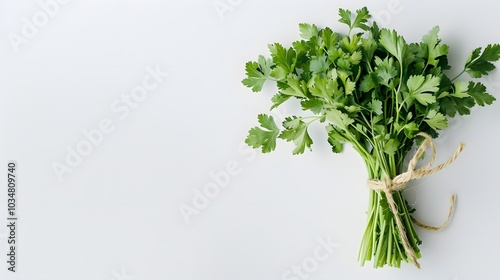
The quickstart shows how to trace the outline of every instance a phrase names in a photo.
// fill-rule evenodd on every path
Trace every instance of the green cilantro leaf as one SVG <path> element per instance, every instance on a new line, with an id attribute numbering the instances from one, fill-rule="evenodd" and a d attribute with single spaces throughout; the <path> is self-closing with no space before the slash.
<path id="1" fill-rule="evenodd" d="M 383 60 L 376 56 L 374 61 L 377 66 L 375 72 L 379 78 L 374 80 L 376 82 L 391 88 L 395 88 L 392 86 L 390 81 L 398 75 L 398 71 L 397 71 L 395 66 L 394 65 L 394 60 L 391 56 L 391 58 L 387 58 L 387 57 Z"/>
<path id="2" fill-rule="evenodd" d="M 371 17 L 367 8 L 363 7 L 362 9 L 358 9 L 356 12 L 356 16 L 353 22 L 352 18 L 352 14 L 351 11 L 343 9 L 339 9 L 339 15 L 340 17 L 339 22 L 343 23 L 349 26 L 350 30 L 357 28 L 364 30 L 368 30 L 369 28 L 367 24 L 367 20 Z"/>
<path id="3" fill-rule="evenodd" d="M 303 58 L 308 52 L 309 51 L 309 47 L 306 41 L 302 40 L 300 41 L 296 41 L 292 43 L 292 46 L 296 53 L 297 60 L 299 60 L 299 58 Z"/>
<path id="4" fill-rule="evenodd" d="M 418 132 L 420 132 L 419 126 L 414 122 L 409 122 L 411 123 L 407 123 L 404 127 L 404 132 L 406 136 L 410 139 L 413 139 Z"/>
<path id="5" fill-rule="evenodd" d="M 375 99 L 373 100 L 367 104 L 367 107 L 373 111 L 376 115 L 381 115 L 383 113 L 382 108 L 383 104 L 381 103 L 383 102 L 377 99 Z"/>
<path id="6" fill-rule="evenodd" d="M 479 106 L 490 105 L 496 100 L 495 97 L 494 97 L 486 92 L 486 88 L 482 83 L 478 82 L 479 83 L 469 82 L 469 86 L 467 92 L 475 101 Z"/>
<path id="7" fill-rule="evenodd" d="M 376 88 L 379 84 L 379 80 L 378 75 L 374 72 L 373 72 L 368 75 L 364 76 L 364 77 L 359 86 L 359 88 L 361 91 L 362 92 L 368 92 Z"/>
<path id="8" fill-rule="evenodd" d="M 361 37 L 357 35 L 353 35 L 350 37 L 346 35 L 346 36 L 343 37 L 339 43 L 339 45 L 345 52 L 353 54 L 351 53 L 353 53 L 361 47 L 360 40 L 361 42 Z"/>
<path id="9" fill-rule="evenodd" d="M 323 38 L 321 37 L 316 36 L 311 38 L 306 42 L 308 49 L 308 54 L 313 57 L 316 56 L 322 55 L 324 51 L 324 47 Z"/>
<path id="10" fill-rule="evenodd" d="M 270 110 L 272 110 L 275 108 L 276 108 L 286 101 L 292 97 L 293 96 L 281 94 L 282 93 L 276 93 L 271 99 L 271 100 L 273 104 Z"/>
<path id="11" fill-rule="evenodd" d="M 318 29 L 315 24 L 300 23 L 299 25 L 300 35 L 303 39 L 308 40 L 312 38 L 313 37 L 318 35 Z"/>
<path id="12" fill-rule="evenodd" d="M 347 95 L 352 94 L 353 94 L 354 91 L 356 86 L 356 83 L 355 83 L 348 78 L 347 78 L 344 83 L 344 90 Z"/>
<path id="13" fill-rule="evenodd" d="M 276 125 L 272 116 L 270 116 L 263 114 L 258 114 L 258 120 L 261 126 L 250 129 L 249 134 L 244 142 L 253 148 L 257 148 L 261 147 L 263 153 L 267 153 L 275 150 L 276 144 L 276 140 L 280 132 L 279 128 Z"/>
<path id="14" fill-rule="evenodd" d="M 400 142 L 396 139 L 389 139 L 385 144 L 384 148 L 384 152 L 389 155 L 394 155 L 396 151 L 398 151 L 400 148 Z"/>
<path id="15" fill-rule="evenodd" d="M 399 61 L 401 62 L 403 61 L 403 57 L 407 49 L 407 45 L 403 37 L 398 35 L 396 31 L 394 30 L 382 29 L 380 33 L 380 37 L 379 42 L 385 49 Z"/>
<path id="16" fill-rule="evenodd" d="M 362 38 L 362 42 L 363 58 L 364 61 L 370 63 L 372 60 L 374 54 L 378 46 L 377 42 L 375 39 L 371 38 Z"/>
<path id="17" fill-rule="evenodd" d="M 324 44 L 327 49 L 333 49 L 337 43 L 339 39 L 339 37 L 338 33 L 333 32 L 329 27 L 327 27 L 323 29 L 322 28 L 321 32 Z"/>
<path id="18" fill-rule="evenodd" d="M 456 83 L 455 81 L 454 92 L 450 95 L 459 98 L 464 98 L 469 96 L 468 92 L 469 84 L 469 83 L 462 81 L 457 81 Z"/>
<path id="19" fill-rule="evenodd" d="M 337 87 L 337 82 L 326 78 L 324 77 L 316 76 L 316 75 L 309 81 L 308 86 L 308 88 L 312 95 L 314 96 L 323 98 L 330 101 L 335 88 Z"/>
<path id="20" fill-rule="evenodd" d="M 470 115 L 470 109 L 475 105 L 475 101 L 472 97 L 458 98 L 450 96 L 445 97 L 440 99 L 439 106 L 442 113 L 450 117 L 454 117 L 457 113 L 460 115 Z"/>
<path id="21" fill-rule="evenodd" d="M 349 58 L 348 57 L 349 62 L 353 65 L 358 65 L 360 62 L 362 58 L 362 52 L 358 50 L 358 51 L 353 52 Z"/>
<path id="22" fill-rule="evenodd" d="M 423 105 L 427 105 L 436 102 L 436 97 L 430 93 L 434 93 L 439 90 L 440 77 L 431 76 L 430 74 L 425 77 L 421 75 L 417 75 L 411 76 L 407 81 L 407 85 L 409 93 L 409 96 L 416 100 Z"/>
<path id="23" fill-rule="evenodd" d="M 328 141 L 330 144 L 334 153 L 339 153 L 343 151 L 343 144 L 348 140 L 338 132 L 332 125 L 327 125 L 326 128 L 328 136 Z"/>
<path id="24" fill-rule="evenodd" d="M 286 70 L 281 66 L 277 66 L 270 72 L 270 76 L 274 78 L 279 81 L 286 79 L 286 78 L 288 74 L 287 70 Z"/>
<path id="25" fill-rule="evenodd" d="M 305 100 L 301 101 L 301 105 L 303 110 L 310 110 L 315 114 L 319 114 L 322 112 L 324 104 L 325 104 L 323 101 L 317 98 L 312 98 Z"/>
<path id="26" fill-rule="evenodd" d="M 298 97 L 299 98 L 306 98 L 307 86 L 304 80 L 300 80 L 298 76 L 294 75 L 291 75 L 286 79 L 288 87 L 280 92 L 281 94 Z"/>
<path id="27" fill-rule="evenodd" d="M 282 46 L 281 44 L 277 43 L 269 45 L 269 51 L 270 49 L 272 59 L 275 64 L 282 67 L 287 73 L 292 73 L 295 67 L 296 59 L 296 53 L 294 49 L 292 48 L 287 49 Z"/>
<path id="28" fill-rule="evenodd" d="M 245 67 L 246 71 L 247 78 L 243 79 L 242 82 L 246 87 L 251 87 L 253 92 L 257 92 L 261 91 L 264 84 L 267 79 L 269 79 L 271 71 L 271 67 L 273 66 L 273 62 L 269 59 L 267 59 L 263 56 L 259 56 L 258 62 L 247 62 Z"/>
<path id="29" fill-rule="evenodd" d="M 430 110 L 426 116 L 424 120 L 429 126 L 435 130 L 443 129 L 447 127 L 448 123 L 446 117 L 441 113 L 435 110 Z"/>
<path id="30" fill-rule="evenodd" d="M 482 48 L 481 47 L 477 47 L 479 48 L 474 49 L 469 55 L 465 63 L 465 69 L 474 61 L 478 59 L 481 53 Z"/>
<path id="31" fill-rule="evenodd" d="M 497 61 L 500 57 L 500 44 L 489 44 L 480 55 L 482 48 L 476 48 L 469 56 L 466 62 L 465 66 L 465 70 L 471 77 L 475 78 L 479 78 L 491 71 L 495 69 L 495 65 L 491 62 Z"/>
<path id="32" fill-rule="evenodd" d="M 326 113 L 326 116 L 327 120 L 335 126 L 340 128 L 346 131 L 348 130 L 348 126 L 352 124 L 355 121 L 348 116 L 348 115 L 336 109 L 332 109 Z"/>
<path id="33" fill-rule="evenodd" d="M 325 72 L 328 68 L 327 58 L 325 55 L 321 55 L 321 56 L 313 58 L 310 63 L 310 70 L 314 73 L 321 73 Z"/>
<path id="34" fill-rule="evenodd" d="M 307 124 L 303 122 L 300 118 L 295 116 L 291 117 L 288 117 L 284 120 L 283 125 L 285 129 L 278 137 L 287 141 L 293 141 L 296 147 L 293 151 L 293 155 L 305 153 L 304 152 L 307 147 L 309 150 L 313 142 L 309 135 L 307 130 L 308 126 Z"/>
<path id="35" fill-rule="evenodd" d="M 423 35 L 422 42 L 426 45 L 428 64 L 430 65 L 437 66 L 439 61 L 436 59 L 448 53 L 448 46 L 443 44 L 444 45 L 440 45 L 441 40 L 438 38 L 439 26 L 435 26 L 429 33 L 424 36 Z"/>

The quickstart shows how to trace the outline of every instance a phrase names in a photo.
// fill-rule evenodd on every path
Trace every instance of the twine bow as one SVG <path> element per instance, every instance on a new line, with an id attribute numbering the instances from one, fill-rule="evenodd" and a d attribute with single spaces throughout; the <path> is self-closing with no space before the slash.
<path id="1" fill-rule="evenodd" d="M 402 222 L 393 197 L 392 192 L 404 189 L 409 182 L 409 181 L 421 178 L 435 173 L 443 169 L 455 161 L 458 156 L 463 150 L 465 146 L 465 143 L 460 143 L 453 155 L 445 162 L 433 168 L 431 168 L 434 162 L 436 154 L 436 149 L 433 140 L 428 134 L 422 132 L 417 134 L 418 135 L 424 137 L 424 140 L 409 163 L 407 171 L 398 175 L 392 179 L 385 177 L 380 180 L 368 180 L 368 186 L 370 189 L 383 191 L 386 195 L 388 204 L 395 218 L 396 224 L 406 253 L 411 262 L 415 264 L 420 270 L 420 265 L 417 260 L 415 252 L 411 246 L 407 237 L 405 228 Z M 447 219 L 441 226 L 435 227 L 426 225 L 412 218 L 415 224 L 429 230 L 439 231 L 445 227 L 449 222 L 454 209 L 456 195 L 452 195 L 450 202 L 450 207 Z M 432 151 L 431 158 L 428 164 L 420 168 L 416 169 L 416 165 L 429 146 L 431 147 Z"/>

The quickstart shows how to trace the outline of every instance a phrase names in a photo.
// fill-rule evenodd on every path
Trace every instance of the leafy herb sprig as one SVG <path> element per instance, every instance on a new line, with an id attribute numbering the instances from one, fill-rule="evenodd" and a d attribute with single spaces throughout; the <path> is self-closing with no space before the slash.
<path id="1" fill-rule="evenodd" d="M 295 41 L 289 48 L 277 43 L 269 45 L 270 57 L 259 56 L 257 60 L 246 63 L 246 78 L 241 82 L 255 92 L 261 91 L 265 82 L 269 81 L 277 83 L 278 91 L 272 98 L 271 110 L 292 99 L 298 99 L 303 110 L 310 112 L 311 116 L 290 116 L 284 120 L 281 127 L 277 126 L 272 116 L 263 113 L 258 116 L 259 126 L 252 128 L 246 140 L 247 144 L 266 153 L 275 150 L 277 138 L 295 143 L 293 154 L 301 154 L 313 144 L 307 128 L 314 121 L 324 122 L 333 153 L 342 152 L 344 143 L 349 142 L 365 161 L 369 179 L 393 178 L 402 172 L 403 161 L 414 144 L 423 140 L 415 135 L 422 132 L 437 138 L 439 131 L 447 127 L 449 119 L 459 115 L 468 115 L 474 105 L 484 106 L 492 104 L 495 98 L 488 93 L 485 84 L 474 80 L 489 74 L 496 66 L 492 63 L 500 59 L 500 45 L 492 44 L 474 49 L 466 60 L 462 70 L 456 77 L 450 78 L 444 71 L 451 69 L 447 57 L 449 47 L 438 38 L 439 27 L 435 27 L 418 42 L 410 44 L 394 30 L 380 29 L 376 22 L 369 22 L 370 15 L 366 6 L 352 14 L 350 10 L 339 9 L 339 22 L 348 25 L 349 31 L 344 35 L 328 27 L 320 28 L 313 24 L 300 23 L 299 27 L 301 40 Z M 361 245 L 359 259 L 362 264 L 373 259 L 374 267 L 381 267 L 385 265 L 400 267 L 401 261 L 408 261 L 395 225 L 394 215 L 389 209 L 385 195 L 381 192 L 371 190 L 368 214 L 368 223 Z M 404 199 L 401 191 L 396 191 L 393 196 L 405 225 L 407 236 L 415 253 L 420 257 L 419 245 L 421 241 L 416 232 L 410 215 L 412 211 Z M 460 80 L 464 72 L 473 79 Z"/>

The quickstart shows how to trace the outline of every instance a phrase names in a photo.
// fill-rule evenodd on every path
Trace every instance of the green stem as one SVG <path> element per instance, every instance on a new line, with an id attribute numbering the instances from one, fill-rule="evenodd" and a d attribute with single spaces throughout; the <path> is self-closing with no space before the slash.
<path id="1" fill-rule="evenodd" d="M 451 82 L 455 81 L 456 79 L 460 77 L 460 76 L 466 72 L 466 71 L 465 67 L 459 74 L 452 79 L 451 78 Z"/>
<path id="2" fill-rule="evenodd" d="M 362 266 L 368 261 L 372 261 L 375 268 L 382 267 L 386 265 L 400 267 L 401 261 L 408 262 L 408 258 L 404 249 L 395 220 L 395 215 L 388 206 L 386 197 L 384 192 L 380 191 L 370 190 L 369 208 L 367 212 L 368 218 L 367 226 L 363 236 L 358 257 Z M 391 156 L 380 151 L 381 142 L 374 147 L 374 156 L 369 159 L 365 157 L 365 161 L 370 179 L 382 179 L 382 176 L 389 176 L 393 179 L 402 169 L 402 161 L 401 159 L 404 155 L 397 153 Z M 392 194 L 401 219 L 405 228 L 406 234 L 411 246 L 419 259 L 421 257 L 419 247 L 421 243 L 413 223 L 405 200 L 402 191 L 395 191 Z"/>

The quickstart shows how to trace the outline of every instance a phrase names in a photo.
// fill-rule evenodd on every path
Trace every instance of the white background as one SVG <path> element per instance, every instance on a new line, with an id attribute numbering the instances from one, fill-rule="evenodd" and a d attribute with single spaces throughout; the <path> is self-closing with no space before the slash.
<path id="1" fill-rule="evenodd" d="M 33 15 L 44 11 L 36 1 L 0 0 L 0 149 L 1 177 L 6 178 L 6 161 L 17 160 L 19 182 L 18 273 L 8 272 L 6 263 L 7 233 L 5 218 L 0 218 L 0 279 L 144 280 L 171 279 L 179 280 L 282 279 L 286 271 L 312 257 L 320 239 L 330 238 L 336 245 L 332 254 L 308 275 L 308 279 L 457 279 L 500 278 L 498 259 L 500 229 L 497 207 L 499 200 L 498 176 L 500 103 L 474 111 L 471 116 L 452 121 L 444 137 L 437 140 L 438 160 L 445 160 L 461 140 L 467 143 L 466 149 L 457 161 L 443 172 L 413 183 L 406 193 L 409 202 L 417 208 L 416 217 L 431 224 L 440 224 L 447 214 L 449 195 L 458 194 L 457 208 L 451 224 L 439 234 L 418 229 L 422 240 L 422 271 L 404 263 L 402 269 L 362 267 L 357 263 L 357 252 L 366 221 L 368 191 L 365 186 L 366 172 L 360 157 L 349 147 L 340 155 L 331 154 L 322 126 L 312 127 L 313 151 L 293 157 L 291 143 L 279 142 L 276 152 L 265 155 L 241 146 L 249 128 L 257 124 L 257 114 L 267 112 L 274 89 L 266 86 L 263 93 L 253 93 L 242 85 L 245 62 L 267 53 L 267 43 L 279 42 L 287 45 L 298 38 L 298 22 L 308 22 L 341 30 L 337 15 L 338 7 L 354 9 L 364 6 L 368 1 L 221 1 L 99 0 L 72 1 L 59 7 L 59 11 L 20 45 L 11 44 L 12 33 L 22 37 L 23 17 L 33 23 Z M 451 74 L 457 73 L 472 48 L 500 42 L 498 9 L 492 1 L 478 0 L 472 2 L 383 0 L 369 3 L 368 7 L 384 27 L 395 28 L 409 41 L 417 41 L 435 25 L 441 26 L 440 36 L 450 47 Z M 101 120 L 110 120 L 114 129 L 69 173 L 63 173 L 61 182 L 54 171 L 55 162 L 65 164 L 67 151 L 86 141 L 82 131 L 97 129 Z M 192 207 L 195 193 L 214 180 L 210 174 L 225 172 L 228 164 L 237 166 L 226 187 L 197 215 L 189 216 L 189 225 L 178 210 L 183 205 Z M 129 96 L 148 74 L 147 67 L 169 73 L 128 115 L 115 112 L 122 95 Z M 499 76 L 497 72 L 484 81 L 494 95 L 500 97 Z M 0 217 L 6 216 L 6 181 L 0 187 Z M 218 12 L 213 5 L 227 6 L 232 9 Z"/>

